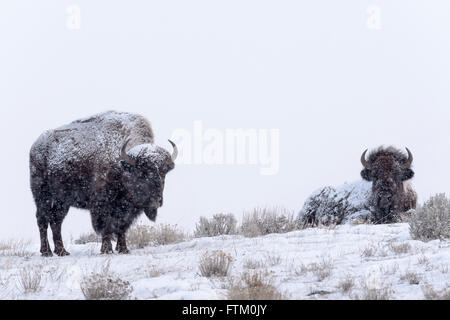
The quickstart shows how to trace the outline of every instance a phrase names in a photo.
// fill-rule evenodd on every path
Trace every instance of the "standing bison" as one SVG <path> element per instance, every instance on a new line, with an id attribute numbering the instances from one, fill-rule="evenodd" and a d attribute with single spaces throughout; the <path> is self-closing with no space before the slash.
<path id="1" fill-rule="evenodd" d="M 41 252 L 43 256 L 52 256 L 47 236 L 47 229 L 49 224 L 53 234 L 55 254 L 62 256 L 70 254 L 64 248 L 61 235 L 61 225 L 70 207 L 90 210 L 93 226 L 96 232 L 102 236 L 101 253 L 113 253 L 111 241 L 114 234 L 117 238 L 116 250 L 120 253 L 128 253 L 125 238 L 126 231 L 135 219 L 143 212 L 154 222 L 159 207 L 163 205 L 163 191 L 166 174 L 174 168 L 174 162 L 177 155 L 177 147 L 169 140 L 174 149 L 172 154 L 158 146 L 154 145 L 154 135 L 150 124 L 143 116 L 109 111 L 89 118 L 78 120 L 57 129 L 45 131 L 33 145 L 30 152 L 30 166 L 31 188 L 37 208 L 36 216 L 41 238 Z"/>
<path id="2" fill-rule="evenodd" d="M 408 181 L 415 175 L 411 167 L 414 155 L 406 147 L 407 155 L 392 147 L 385 148 L 381 147 L 374 151 L 366 158 L 367 150 L 361 155 L 361 162 L 364 168 L 361 172 L 363 180 L 355 183 L 347 184 L 338 188 L 326 187 L 318 190 L 308 198 L 299 214 L 299 222 L 303 225 L 329 224 L 334 223 L 338 224 L 347 222 L 354 218 L 368 220 L 376 224 L 396 222 L 399 214 L 416 208 L 417 196 Z"/>

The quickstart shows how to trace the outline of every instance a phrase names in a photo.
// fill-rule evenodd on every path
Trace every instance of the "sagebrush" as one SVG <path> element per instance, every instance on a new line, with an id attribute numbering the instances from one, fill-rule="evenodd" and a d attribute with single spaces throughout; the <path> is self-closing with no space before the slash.
<path id="1" fill-rule="evenodd" d="M 263 271 L 253 272 L 248 271 L 242 274 L 241 277 L 236 280 L 232 280 L 229 285 L 227 298 L 230 300 L 278 300 L 287 299 L 286 295 L 278 290 L 274 284 L 273 279 L 268 273 Z"/>
<path id="2" fill-rule="evenodd" d="M 42 266 L 37 266 L 29 267 L 25 267 L 20 270 L 18 279 L 18 283 L 19 287 L 25 294 L 29 293 L 33 293 L 37 292 L 41 290 L 42 276 Z"/>
<path id="3" fill-rule="evenodd" d="M 10 239 L 8 240 L 0 240 L 0 256 L 9 256 L 28 257 L 32 255 L 33 254 L 29 249 L 31 242 L 31 240 L 24 240 L 20 239 L 18 240 Z"/>
<path id="4" fill-rule="evenodd" d="M 109 266 L 109 262 L 107 262 L 100 271 L 94 272 L 83 277 L 80 284 L 81 290 L 86 300 L 123 300 L 128 299 L 133 289 L 129 282 L 123 280 L 117 275 L 111 272 Z"/>
<path id="5" fill-rule="evenodd" d="M 212 237 L 222 235 L 229 235 L 236 234 L 236 227 L 237 221 L 233 214 L 215 214 L 212 218 L 208 219 L 202 216 L 197 224 L 194 234 L 195 237 Z"/>
<path id="6" fill-rule="evenodd" d="M 163 224 L 159 224 L 155 226 L 150 226 L 138 224 L 133 226 L 128 230 L 127 235 L 127 244 L 132 248 L 143 248 L 147 246 L 156 246 L 182 242 L 188 237 L 183 231 L 179 229 L 177 225 Z"/>
<path id="7" fill-rule="evenodd" d="M 244 213 L 242 223 L 239 232 L 246 237 L 255 237 L 275 233 L 286 233 L 298 229 L 298 223 L 294 218 L 293 213 L 285 209 L 276 207 L 272 208 L 256 208 L 250 212 Z"/>
<path id="8" fill-rule="evenodd" d="M 450 238 L 450 201 L 443 192 L 432 197 L 422 205 L 419 206 L 411 215 L 408 220 L 411 235 L 414 240 L 428 241 L 436 239 L 441 239 Z"/>
<path id="9" fill-rule="evenodd" d="M 207 251 L 203 254 L 200 260 L 199 265 L 199 270 L 201 275 L 205 277 L 219 276 L 223 277 L 228 275 L 231 266 L 232 260 L 231 256 L 220 250 L 217 250 L 210 253 Z"/>

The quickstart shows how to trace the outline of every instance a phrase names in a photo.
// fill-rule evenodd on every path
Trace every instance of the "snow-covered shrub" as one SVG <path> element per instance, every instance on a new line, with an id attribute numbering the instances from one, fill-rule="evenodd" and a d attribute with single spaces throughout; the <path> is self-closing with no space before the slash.
<path id="1" fill-rule="evenodd" d="M 393 293 L 389 286 L 381 288 L 374 289 L 376 288 L 363 287 L 363 293 L 361 299 L 364 300 L 389 300 L 392 296 Z"/>
<path id="2" fill-rule="evenodd" d="M 20 270 L 18 278 L 18 285 L 21 290 L 25 293 L 32 293 L 40 291 L 41 287 L 42 277 L 42 266 L 34 266 L 36 267 L 29 268 L 25 267 Z"/>
<path id="3" fill-rule="evenodd" d="M 400 277 L 401 280 L 406 281 L 411 285 L 417 285 L 420 283 L 421 279 L 420 275 L 413 271 L 406 271 L 405 274 Z"/>
<path id="4" fill-rule="evenodd" d="M 236 226 L 237 222 L 233 214 L 221 214 L 216 214 L 210 219 L 204 218 L 206 217 L 201 217 L 199 221 L 196 225 L 196 229 L 194 233 L 194 237 L 212 237 L 222 235 L 227 235 L 236 234 Z"/>
<path id="5" fill-rule="evenodd" d="M 334 267 L 334 264 L 332 260 L 328 258 L 324 257 L 318 262 L 313 262 L 307 265 L 302 264 L 299 268 L 296 273 L 300 275 L 306 274 L 307 272 L 311 272 L 316 278 L 318 282 L 323 281 L 323 280 L 331 275 Z"/>
<path id="6" fill-rule="evenodd" d="M 344 294 L 349 293 L 352 289 L 354 286 L 354 280 L 352 276 L 348 275 L 338 283 L 337 288 Z"/>
<path id="7" fill-rule="evenodd" d="M 242 223 L 239 232 L 246 237 L 255 237 L 275 233 L 286 233 L 297 229 L 298 225 L 293 216 L 293 214 L 285 209 L 277 208 L 255 208 L 252 212 L 244 214 Z"/>
<path id="8" fill-rule="evenodd" d="M 428 241 L 438 239 L 450 238 L 450 200 L 442 193 L 431 197 L 431 198 L 422 205 L 419 205 L 417 209 L 411 215 L 408 220 L 410 228 L 410 233 L 413 239 L 424 241 Z"/>
<path id="9" fill-rule="evenodd" d="M 389 246 L 390 250 L 394 253 L 399 255 L 409 253 L 411 250 L 411 245 L 408 243 L 399 243 L 401 244 L 390 243 Z"/>
<path id="10" fill-rule="evenodd" d="M 160 276 L 162 275 L 162 271 L 156 266 L 155 265 L 151 265 L 151 267 L 150 265 L 147 271 L 146 269 L 146 274 L 151 278 L 155 278 Z"/>
<path id="11" fill-rule="evenodd" d="M 86 300 L 123 300 L 128 299 L 133 289 L 129 282 L 121 279 L 109 270 L 109 262 L 107 262 L 100 271 L 92 273 L 83 277 L 80 283 L 81 290 Z"/>
<path id="12" fill-rule="evenodd" d="M 31 242 L 30 240 L 20 240 L 11 239 L 7 240 L 1 240 L 0 243 L 0 256 L 9 256 L 28 257 L 32 255 L 32 253 L 29 249 Z"/>
<path id="13" fill-rule="evenodd" d="M 265 268 L 266 266 L 266 265 L 263 261 L 259 260 L 248 259 L 244 262 L 243 266 L 247 269 L 256 269 Z"/>
<path id="14" fill-rule="evenodd" d="M 355 300 L 387 300 L 391 299 L 394 292 L 391 288 L 391 285 L 387 284 L 383 282 L 378 283 L 374 283 L 374 279 L 371 279 L 371 276 L 367 276 L 361 279 L 361 294 L 350 295 L 350 297 Z"/>
<path id="15" fill-rule="evenodd" d="M 164 245 L 181 242 L 186 239 L 186 234 L 182 231 L 175 225 L 163 224 L 159 224 L 155 226 L 150 226 L 142 225 L 138 224 L 133 226 L 128 230 L 127 235 L 127 244 L 132 248 L 143 248 L 150 245 L 155 246 Z"/>
<path id="16" fill-rule="evenodd" d="M 298 221 L 301 227 L 347 223 L 356 219 L 358 222 L 370 220 L 370 199 L 372 184 L 373 183 L 361 180 L 356 182 L 347 184 L 336 188 L 332 187 L 324 187 L 314 192 L 305 202 L 303 207 L 298 215 Z"/>
<path id="17" fill-rule="evenodd" d="M 277 266 L 277 265 L 281 264 L 282 260 L 282 258 L 280 255 L 276 254 L 266 254 L 265 257 L 265 261 L 266 265 L 270 266 L 271 267 Z"/>
<path id="18" fill-rule="evenodd" d="M 144 225 L 138 225 L 140 224 L 132 226 L 128 230 L 126 236 L 127 244 L 132 248 L 143 248 L 150 245 L 151 244 L 153 239 L 152 234 L 153 236 L 153 231 L 152 227 Z"/>
<path id="19" fill-rule="evenodd" d="M 286 299 L 286 296 L 275 287 L 272 277 L 266 272 L 263 271 L 255 272 L 248 271 L 243 273 L 239 279 L 231 281 L 228 291 L 227 298 L 230 300 L 279 300 Z"/>
<path id="20" fill-rule="evenodd" d="M 450 290 L 448 286 L 440 291 L 436 291 L 431 285 L 426 285 L 421 287 L 422 291 L 426 300 L 450 300 Z"/>
<path id="21" fill-rule="evenodd" d="M 177 225 L 164 224 L 160 224 L 152 228 L 152 241 L 153 245 L 165 245 L 174 243 L 178 243 L 183 241 L 188 237 L 183 231 L 179 229 Z"/>
<path id="22" fill-rule="evenodd" d="M 73 242 L 76 244 L 81 244 L 94 243 L 98 243 L 102 242 L 102 237 L 94 232 L 87 232 L 89 233 L 84 233 L 79 236 L 80 237 Z"/>
<path id="23" fill-rule="evenodd" d="M 205 277 L 220 276 L 222 277 L 227 276 L 231 266 L 232 260 L 231 256 L 220 250 L 217 250 L 210 253 L 207 251 L 203 254 L 200 260 L 199 265 L 199 270 L 201 275 Z"/>

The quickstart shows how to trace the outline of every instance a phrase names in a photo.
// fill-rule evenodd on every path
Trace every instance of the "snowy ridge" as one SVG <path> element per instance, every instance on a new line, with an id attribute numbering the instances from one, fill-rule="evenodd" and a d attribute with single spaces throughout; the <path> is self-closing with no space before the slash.
<path id="1" fill-rule="evenodd" d="M 0 250 L 0 299 L 84 299 L 78 283 L 83 275 L 97 270 L 109 260 L 111 270 L 123 280 L 129 281 L 133 288 L 131 296 L 138 299 L 222 299 L 226 298 L 228 279 L 209 279 L 199 275 L 199 260 L 204 251 L 223 250 L 234 259 L 229 277 L 238 277 L 244 272 L 249 270 L 245 263 L 249 260 L 261 261 L 266 264 L 255 271 L 266 271 L 274 277 L 274 282 L 279 289 L 287 294 L 290 299 L 350 299 L 355 296 L 363 297 L 365 285 L 375 289 L 389 288 L 389 299 L 424 299 L 422 286 L 429 285 L 438 291 L 450 285 L 450 241 L 432 241 L 427 243 L 411 240 L 407 224 L 372 225 L 354 225 L 346 224 L 332 228 L 313 228 L 282 234 L 273 234 L 257 238 L 245 238 L 241 236 L 222 236 L 210 238 L 199 238 L 177 244 L 133 250 L 129 255 L 112 254 L 107 256 L 99 254 L 100 244 L 68 245 L 71 256 L 43 258 L 38 255 L 38 244 L 33 245 L 34 254 L 30 257 L 4 256 Z M 17 284 L 22 268 L 29 270 L 41 268 L 43 277 L 40 292 L 24 294 Z M 301 272 L 301 266 L 329 260 L 331 274 L 320 281 L 313 272 Z M 351 292 L 344 293 L 338 288 L 340 283 L 349 277 L 355 281 Z M 420 284 L 412 284 L 404 277 L 408 272 L 417 274 Z M 268 263 L 268 257 L 278 257 L 275 263 Z M 400 246 L 405 246 L 408 250 L 394 250 Z M 157 269 L 157 274 L 151 274 L 151 269 Z M 367 254 L 370 248 L 373 254 Z"/>

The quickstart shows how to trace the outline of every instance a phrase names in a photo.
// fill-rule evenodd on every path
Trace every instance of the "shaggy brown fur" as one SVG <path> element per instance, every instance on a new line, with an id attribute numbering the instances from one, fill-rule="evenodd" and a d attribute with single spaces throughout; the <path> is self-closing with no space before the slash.
<path id="1" fill-rule="evenodd" d="M 116 249 L 121 253 L 128 253 L 124 235 L 137 216 L 143 212 L 152 220 L 156 219 L 157 208 L 162 206 L 165 175 L 175 167 L 170 154 L 162 148 L 153 145 L 153 133 L 149 122 L 142 116 L 111 111 L 85 119 L 76 121 L 55 130 L 48 131 L 41 135 L 32 147 L 30 153 L 30 166 L 31 188 L 37 208 L 36 216 L 41 238 L 41 253 L 45 256 L 52 256 L 47 237 L 48 224 L 52 230 L 56 255 L 64 256 L 68 254 L 63 245 L 61 234 L 61 225 L 70 207 L 90 210 L 93 227 L 103 237 L 101 253 L 112 253 L 111 237 L 115 234 L 118 240 Z M 142 147 L 142 152 L 130 154 L 126 152 L 135 146 Z"/>
<path id="2" fill-rule="evenodd" d="M 372 192 L 370 202 L 373 223 L 388 223 L 396 220 L 399 213 L 405 212 L 416 207 L 417 195 L 410 185 L 407 181 L 414 177 L 414 172 L 411 168 L 411 164 L 408 161 L 408 157 L 398 149 L 391 147 L 386 148 L 380 147 L 370 153 L 366 161 L 367 163 L 361 173 L 362 178 L 372 182 Z"/>

